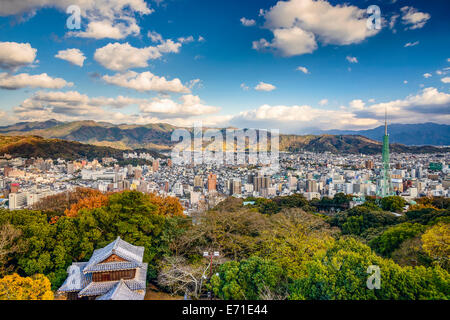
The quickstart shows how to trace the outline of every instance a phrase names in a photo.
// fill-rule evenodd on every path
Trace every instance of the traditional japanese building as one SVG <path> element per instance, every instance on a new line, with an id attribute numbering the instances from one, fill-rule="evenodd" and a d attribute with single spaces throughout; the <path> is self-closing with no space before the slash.
<path id="1" fill-rule="evenodd" d="M 69 275 L 58 291 L 66 296 L 68 300 L 76 300 L 80 299 L 95 300 L 143 300 L 145 295 L 146 285 L 147 263 L 143 263 L 144 247 L 134 246 L 124 241 L 118 237 L 115 241 L 103 248 L 95 250 L 91 258 L 88 262 L 75 262 L 69 267 L 67 271 Z"/>

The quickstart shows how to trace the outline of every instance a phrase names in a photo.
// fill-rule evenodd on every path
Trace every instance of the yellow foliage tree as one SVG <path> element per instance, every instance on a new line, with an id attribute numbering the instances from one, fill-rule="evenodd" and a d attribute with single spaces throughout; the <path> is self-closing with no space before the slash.
<path id="1" fill-rule="evenodd" d="M 65 215 L 70 217 L 74 217 L 78 215 L 78 212 L 82 209 L 90 209 L 99 208 L 107 205 L 108 201 L 108 196 L 104 194 L 100 193 L 94 193 L 89 196 L 85 198 L 80 199 L 77 203 L 71 205 L 70 209 L 66 209 L 65 211 Z"/>
<path id="2" fill-rule="evenodd" d="M 424 251 L 438 264 L 444 268 L 448 269 L 450 266 L 449 262 L 450 252 L 450 224 L 441 222 L 437 224 L 424 233 L 422 237 L 423 247 Z"/>
<path id="3" fill-rule="evenodd" d="M 51 284 L 48 278 L 41 274 L 37 274 L 31 277 L 22 277 L 15 273 L 14 274 L 5 276 L 5 277 L 0 279 L 0 300 L 53 300 L 54 296 L 51 290 Z"/>
<path id="4" fill-rule="evenodd" d="M 177 216 L 184 217 L 183 208 L 181 204 L 177 198 L 173 197 L 162 197 L 156 194 L 152 193 L 149 194 L 149 199 L 151 203 L 156 205 L 158 208 L 156 214 L 162 215 L 165 216 Z"/>

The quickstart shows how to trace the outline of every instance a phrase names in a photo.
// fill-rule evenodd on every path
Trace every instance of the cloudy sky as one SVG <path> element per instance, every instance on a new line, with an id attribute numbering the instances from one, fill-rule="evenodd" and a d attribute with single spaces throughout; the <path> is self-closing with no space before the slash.
<path id="1" fill-rule="evenodd" d="M 415 123 L 432 122 L 450 124 L 450 80 L 449 1 L 367 0 L 346 1 L 306 0 L 271 1 L 267 0 L 52 0 L 0 0 L 0 125 L 24 121 L 55 119 L 65 121 L 88 119 L 118 123 L 147 123 L 164 122 L 187 127 L 200 121 L 206 126 L 228 126 L 275 129 L 288 133 L 304 133 L 316 130 L 373 128 L 381 124 L 387 107 L 392 123 Z M 381 9 L 380 29 L 368 28 L 373 21 L 366 9 L 375 4 Z M 78 8 L 80 15 L 80 29 L 76 28 Z"/>

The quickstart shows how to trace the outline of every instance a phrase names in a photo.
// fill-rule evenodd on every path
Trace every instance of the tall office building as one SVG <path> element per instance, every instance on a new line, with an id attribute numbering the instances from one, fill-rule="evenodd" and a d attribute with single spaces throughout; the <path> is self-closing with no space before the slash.
<path id="1" fill-rule="evenodd" d="M 240 180 L 238 179 L 233 179 L 230 184 L 230 195 L 238 195 L 242 193 L 242 184 Z"/>
<path id="2" fill-rule="evenodd" d="M 152 166 L 153 172 L 157 172 L 159 169 L 159 160 L 157 159 L 155 159 L 152 164 Z"/>
<path id="3" fill-rule="evenodd" d="M 197 174 L 194 178 L 194 187 L 199 187 L 203 188 L 203 181 L 202 176 L 198 175 Z"/>
<path id="4" fill-rule="evenodd" d="M 307 180 L 306 187 L 306 191 L 309 192 L 317 192 L 318 190 L 318 188 L 317 181 L 313 180 Z"/>
<path id="5" fill-rule="evenodd" d="M 253 181 L 254 189 L 257 193 L 258 191 L 260 194 L 263 189 L 267 189 L 271 187 L 271 178 L 266 176 L 259 175 L 256 177 L 254 177 Z"/>
<path id="6" fill-rule="evenodd" d="M 372 170 L 374 167 L 374 162 L 372 160 L 369 160 L 365 161 L 365 168 L 369 170 Z"/>
<path id="7" fill-rule="evenodd" d="M 209 173 L 208 176 L 208 192 L 216 191 L 217 189 L 217 176 L 215 174 Z"/>

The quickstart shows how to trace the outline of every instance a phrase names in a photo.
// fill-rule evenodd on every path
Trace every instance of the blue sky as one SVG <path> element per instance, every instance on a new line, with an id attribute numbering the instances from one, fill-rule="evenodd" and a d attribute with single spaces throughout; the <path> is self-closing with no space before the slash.
<path id="1" fill-rule="evenodd" d="M 365 129 L 380 126 L 386 107 L 392 122 L 403 123 L 433 122 L 450 124 L 450 79 L 449 2 L 444 0 L 428 1 L 362 1 L 291 0 L 287 1 L 245 1 L 167 0 L 160 1 L 128 0 L 38 0 L 20 1 L 4 0 L 0 5 L 0 83 L 2 124 L 55 118 L 64 121 L 88 119 L 124 123 L 166 122 L 186 127 L 200 121 L 206 126 L 226 126 L 276 128 L 283 132 L 304 133 L 320 129 Z M 66 25 L 67 17 L 66 8 L 73 4 L 79 6 L 81 13 L 81 30 L 69 30 Z M 381 30 L 368 29 L 366 9 L 371 5 L 378 5 L 381 11 Z"/>

